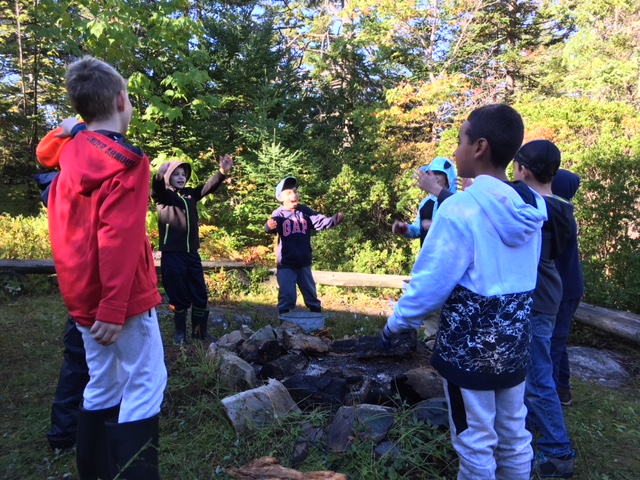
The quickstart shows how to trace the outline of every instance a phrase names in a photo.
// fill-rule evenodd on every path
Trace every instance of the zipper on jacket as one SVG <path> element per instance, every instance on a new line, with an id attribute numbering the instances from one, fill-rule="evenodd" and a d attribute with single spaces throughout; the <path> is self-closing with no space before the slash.
<path id="1" fill-rule="evenodd" d="M 180 196 L 185 205 L 185 209 L 187 225 L 187 238 L 186 243 L 187 253 L 190 253 L 190 225 L 189 210 L 188 205 L 184 197 Z"/>

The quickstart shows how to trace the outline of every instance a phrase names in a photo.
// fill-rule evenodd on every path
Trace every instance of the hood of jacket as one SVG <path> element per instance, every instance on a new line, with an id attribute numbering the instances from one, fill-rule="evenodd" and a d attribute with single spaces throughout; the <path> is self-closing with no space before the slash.
<path id="1" fill-rule="evenodd" d="M 547 218 L 547 211 L 544 199 L 537 193 L 521 182 L 507 183 L 489 175 L 480 175 L 475 180 L 473 184 L 464 191 L 473 197 L 478 203 L 496 230 L 505 245 L 516 247 L 525 244 L 534 236 L 539 234 L 542 224 Z M 525 201 L 519 191 L 524 195 L 534 198 L 537 206 L 533 206 Z"/>
<path id="2" fill-rule="evenodd" d="M 449 185 L 448 189 L 454 194 L 457 190 L 457 174 L 455 165 L 452 161 L 445 157 L 436 157 L 431 163 L 420 168 L 424 171 L 430 171 L 444 173 L 447 177 Z"/>
<path id="3" fill-rule="evenodd" d="M 564 169 L 559 169 L 552 182 L 552 192 L 556 195 L 561 197 L 567 200 L 571 200 L 576 193 L 580 185 L 580 177 L 574 173 Z"/>
<path id="4" fill-rule="evenodd" d="M 132 151 L 112 138 L 103 134 L 87 130 L 78 133 L 73 140 L 67 143 L 65 149 L 65 155 L 60 158 L 61 174 L 74 191 L 83 195 L 88 195 L 101 187 L 103 183 L 114 178 L 117 174 L 130 168 L 134 168 L 142 162 L 147 161 L 145 156 Z"/>
<path id="5" fill-rule="evenodd" d="M 191 164 L 187 163 L 178 161 L 170 161 L 163 164 L 166 165 L 166 170 L 163 176 L 165 183 L 166 188 L 172 190 L 177 191 L 176 187 L 172 186 L 170 182 L 171 176 L 174 171 L 179 167 L 183 167 L 185 171 L 186 175 L 186 180 L 185 184 L 189 182 L 192 172 Z"/>

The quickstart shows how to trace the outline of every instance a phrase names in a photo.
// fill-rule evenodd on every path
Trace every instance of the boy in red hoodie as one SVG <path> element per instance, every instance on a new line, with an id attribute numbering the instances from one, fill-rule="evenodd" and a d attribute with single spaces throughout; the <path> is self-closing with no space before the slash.
<path id="1" fill-rule="evenodd" d="M 86 123 L 86 129 L 79 132 L 70 140 L 61 138 L 60 142 L 67 142 L 61 150 L 59 159 L 60 173 L 51 184 L 48 200 L 49 229 L 54 261 L 63 300 L 82 334 L 90 374 L 78 420 L 77 445 L 78 469 L 81 479 L 111 479 L 118 475 L 122 478 L 158 479 L 158 458 L 159 414 L 167 378 L 162 342 L 155 307 L 161 302 L 151 249 L 146 233 L 146 220 L 150 175 L 149 160 L 140 148 L 129 144 L 125 139 L 132 113 L 125 80 L 113 67 L 92 57 L 86 57 L 68 66 L 66 78 L 67 91 L 71 102 Z"/>

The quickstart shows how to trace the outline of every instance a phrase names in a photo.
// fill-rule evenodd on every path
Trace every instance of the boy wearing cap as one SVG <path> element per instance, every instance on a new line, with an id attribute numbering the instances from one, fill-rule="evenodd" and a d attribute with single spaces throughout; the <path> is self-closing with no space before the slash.
<path id="1" fill-rule="evenodd" d="M 289 176 L 284 179 L 276 186 L 275 195 L 281 206 L 273 212 L 265 225 L 266 232 L 278 235 L 278 240 L 276 253 L 277 261 L 277 278 L 279 287 L 278 302 L 278 314 L 286 313 L 295 308 L 297 299 L 296 284 L 300 290 L 307 308 L 313 312 L 321 312 L 321 303 L 317 296 L 316 287 L 311 270 L 312 261 L 311 232 L 331 228 L 341 223 L 344 218 L 344 213 L 337 213 L 331 217 L 327 217 L 314 211 L 309 207 L 299 204 L 298 181 L 293 177 Z"/>
<path id="2" fill-rule="evenodd" d="M 551 339 L 559 306 L 562 298 L 562 282 L 554 261 L 559 257 L 571 235 L 575 222 L 572 203 L 552 193 L 552 182 L 560 166 L 561 154 L 557 147 L 549 140 L 534 140 L 522 146 L 514 158 L 514 178 L 522 181 L 544 198 L 549 216 L 542 229 L 542 245 L 536 287 L 534 291 L 531 315 L 532 336 L 531 341 L 531 355 L 526 381 L 525 400 L 533 425 L 540 432 L 535 446 L 537 451 L 533 467 L 537 474 L 545 478 L 567 478 L 573 476 L 575 451 L 571 445 L 553 378 L 553 365 L 550 354 Z"/>
<path id="3" fill-rule="evenodd" d="M 157 205 L 160 248 L 162 253 L 161 262 L 162 281 L 174 314 L 174 345 L 179 346 L 187 343 L 186 326 L 187 311 L 191 306 L 192 339 L 215 340 L 207 333 L 209 316 L 207 291 L 199 249 L 199 232 L 197 202 L 205 196 L 213 193 L 222 185 L 233 165 L 233 159 L 228 155 L 219 157 L 219 171 L 204 184 L 194 187 L 186 187 L 191 175 L 191 165 L 180 161 L 169 161 L 162 164 L 152 182 L 152 190 L 151 195 Z"/>
<path id="4" fill-rule="evenodd" d="M 437 190 L 431 187 L 427 190 L 430 194 L 421 201 L 418 208 L 418 213 L 414 222 L 411 224 L 399 221 L 395 221 L 392 227 L 392 232 L 403 236 L 406 238 L 420 238 L 421 247 L 426 236 L 438 207 L 444 200 L 456 192 L 456 170 L 454 164 L 448 159 L 444 157 L 437 157 L 428 165 L 424 166 L 417 170 L 413 176 L 422 188 L 426 183 L 421 182 L 422 176 L 427 176 L 431 173 L 433 174 Z"/>

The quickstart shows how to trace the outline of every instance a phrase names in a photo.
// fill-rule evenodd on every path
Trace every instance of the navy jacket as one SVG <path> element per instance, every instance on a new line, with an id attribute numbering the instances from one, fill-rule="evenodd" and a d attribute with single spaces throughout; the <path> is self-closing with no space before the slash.
<path id="1" fill-rule="evenodd" d="M 265 231 L 269 233 L 278 234 L 278 242 L 276 254 L 278 268 L 297 268 L 310 267 L 312 263 L 311 230 L 323 230 L 333 227 L 338 224 L 337 219 L 337 214 L 332 217 L 327 217 L 314 211 L 307 206 L 298 204 L 295 210 L 289 210 L 281 206 L 272 213 L 271 218 L 275 219 L 277 223 L 276 229 L 272 230 L 265 223 Z"/>

